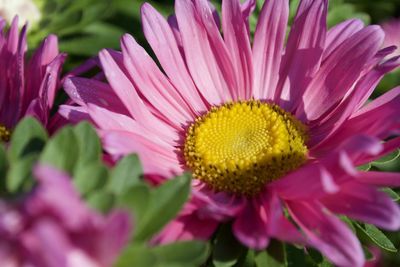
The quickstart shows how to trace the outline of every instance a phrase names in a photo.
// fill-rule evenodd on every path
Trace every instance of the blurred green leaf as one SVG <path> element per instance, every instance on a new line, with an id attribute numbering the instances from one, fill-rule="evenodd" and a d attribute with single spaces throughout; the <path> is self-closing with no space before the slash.
<path id="1" fill-rule="evenodd" d="M 135 245 L 131 245 L 125 249 L 119 257 L 117 261 L 114 265 L 114 267 L 152 267 L 156 266 L 157 260 L 152 252 L 148 248 L 140 246 Z"/>
<path id="2" fill-rule="evenodd" d="M 118 195 L 123 193 L 130 189 L 134 185 L 140 183 L 140 178 L 143 173 L 143 170 L 139 158 L 136 154 L 132 154 L 125 157 L 121 160 L 118 163 L 113 169 L 111 173 L 111 179 L 110 177 L 108 188 L 109 186 L 110 191 Z"/>
<path id="3" fill-rule="evenodd" d="M 400 150 L 397 150 L 371 163 L 371 165 L 382 171 L 399 171 L 400 165 Z"/>
<path id="4" fill-rule="evenodd" d="M 366 224 L 355 223 L 360 230 L 372 241 L 377 245 L 382 248 L 388 251 L 393 252 L 397 252 L 396 248 L 391 241 L 387 238 L 385 234 L 376 227 L 374 225 Z"/>
<path id="5" fill-rule="evenodd" d="M 97 189 L 99 189 L 107 183 L 108 179 L 108 171 L 105 166 L 98 162 L 94 162 L 79 169 L 75 172 L 73 181 L 74 181 L 75 186 L 83 196 L 86 196 Z"/>
<path id="6" fill-rule="evenodd" d="M 89 196 L 86 200 L 90 207 L 91 207 L 103 213 L 108 213 L 111 208 L 113 207 L 114 201 L 114 196 L 110 193 L 106 192 L 102 190 L 98 190 L 89 195 Z"/>
<path id="7" fill-rule="evenodd" d="M 400 200 L 400 197 L 396 192 L 389 188 L 382 188 L 382 191 L 389 195 L 393 200 L 393 201 L 397 201 L 396 202 Z"/>
<path id="8" fill-rule="evenodd" d="M 239 243 L 233 235 L 230 224 L 225 224 L 220 227 L 217 234 L 215 239 L 212 253 L 213 263 L 215 267 L 227 267 L 234 266 L 238 261 L 240 256 L 246 252 L 245 247 Z"/>
<path id="9" fill-rule="evenodd" d="M 127 210 L 131 212 L 132 215 L 134 215 L 136 224 L 141 224 L 141 220 L 145 217 L 145 213 L 147 212 L 147 208 L 149 204 L 151 196 L 150 193 L 150 187 L 143 183 L 144 184 L 139 184 L 132 187 L 127 191 L 123 194 L 117 195 L 117 202 L 118 206 Z M 137 233 L 137 230 L 134 232 Z"/>
<path id="10" fill-rule="evenodd" d="M 6 179 L 3 178 L 6 177 L 6 176 L 8 168 L 8 161 L 7 156 L 4 145 L 0 143 L 0 197 L 6 190 Z"/>
<path id="11" fill-rule="evenodd" d="M 79 157 L 79 148 L 78 141 L 75 135 L 73 130 L 70 126 L 66 126 L 59 131 L 54 136 L 46 145 L 40 158 L 41 162 L 49 164 L 61 170 L 63 170 L 72 175 L 76 162 Z"/>
<path id="12" fill-rule="evenodd" d="M 167 267 L 173 265 L 185 267 L 198 267 L 207 260 L 208 254 L 208 248 L 206 243 L 198 241 L 187 241 L 183 242 L 179 242 L 161 246 L 155 247 L 151 250 L 157 258 L 161 264 L 159 265 Z"/>
<path id="13" fill-rule="evenodd" d="M 82 122 L 73 128 L 74 133 L 78 143 L 79 149 L 79 153 L 78 166 L 85 166 L 90 163 L 95 162 L 100 162 L 102 154 L 101 142 L 94 129 L 92 125 L 87 122 Z"/>
<path id="14" fill-rule="evenodd" d="M 31 117 L 27 117 L 20 121 L 20 122 L 16 127 L 12 135 L 11 142 L 10 140 L 9 157 L 10 161 L 13 162 L 23 157 L 33 154 L 38 154 L 43 148 L 47 140 L 47 134 L 45 130 L 41 124 L 35 119 Z"/>
<path id="15" fill-rule="evenodd" d="M 166 224 L 175 217 L 187 200 L 189 195 L 191 178 L 190 174 L 183 174 L 183 175 L 170 180 L 151 191 L 151 197 L 147 209 L 136 230 L 135 240 L 145 241 L 161 229 Z"/>
<path id="16" fill-rule="evenodd" d="M 285 251 L 285 247 L 284 246 L 281 242 L 274 240 L 273 239 L 269 245 L 268 245 L 267 249 L 257 254 L 256 258 L 255 258 L 257 266 L 258 267 L 266 266 L 275 267 L 283 267 L 287 266 Z"/>
<path id="17" fill-rule="evenodd" d="M 14 193 L 21 189 L 21 188 L 25 182 L 29 180 L 33 181 L 32 170 L 33 165 L 34 165 L 38 158 L 38 155 L 32 154 L 34 155 L 27 156 L 18 160 L 11 165 L 6 177 L 6 182 L 7 190 L 12 193 Z"/>

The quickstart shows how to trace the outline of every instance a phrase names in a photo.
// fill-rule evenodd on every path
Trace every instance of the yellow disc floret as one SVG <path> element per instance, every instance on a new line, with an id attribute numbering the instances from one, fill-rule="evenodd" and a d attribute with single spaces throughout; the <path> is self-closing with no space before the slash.
<path id="1" fill-rule="evenodd" d="M 229 103 L 219 107 L 214 107 L 207 113 L 199 118 L 188 128 L 184 145 L 184 152 L 185 164 L 193 173 L 194 178 L 201 180 L 217 191 L 222 191 L 249 196 L 257 194 L 267 183 L 280 177 L 304 163 L 307 157 L 307 148 L 305 144 L 307 138 L 306 127 L 290 114 L 276 105 L 253 100 L 248 101 Z"/>
<path id="2" fill-rule="evenodd" d="M 0 141 L 3 142 L 8 142 L 10 138 L 11 134 L 11 132 L 4 126 L 0 123 Z"/>

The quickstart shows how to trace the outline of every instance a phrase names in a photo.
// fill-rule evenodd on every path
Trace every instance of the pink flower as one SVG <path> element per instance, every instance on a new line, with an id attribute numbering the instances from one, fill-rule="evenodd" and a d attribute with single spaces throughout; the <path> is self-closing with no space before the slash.
<path id="1" fill-rule="evenodd" d="M 15 17 L 9 31 L 4 31 L 6 24 L 4 20 L 0 18 L 0 121 L 0 141 L 8 141 L 10 133 L 21 118 L 28 115 L 36 117 L 43 125 L 48 126 L 49 120 L 49 112 L 53 105 L 56 92 L 59 82 L 59 77 L 62 65 L 67 55 L 59 53 L 57 37 L 53 35 L 47 37 L 33 55 L 29 62 L 25 62 L 25 54 L 27 50 L 26 35 L 27 26 L 24 26 L 20 33 L 18 29 L 18 17 Z"/>
<path id="2" fill-rule="evenodd" d="M 392 19 L 382 24 L 382 28 L 385 33 L 384 46 L 385 47 L 392 46 L 396 46 L 397 48 L 395 52 L 394 52 L 396 55 L 400 55 L 400 19 Z"/>
<path id="3" fill-rule="evenodd" d="M 289 1 L 275 0 L 265 1 L 252 42 L 249 34 L 248 17 L 256 1 L 248 1 L 241 5 L 239 0 L 222 1 L 222 22 L 207 0 L 175 0 L 175 15 L 165 19 L 147 3 L 142 6 L 142 16 L 144 33 L 158 60 L 162 70 L 130 35 L 124 35 L 121 41 L 122 52 L 102 50 L 98 56 L 108 84 L 95 79 L 71 78 L 63 86 L 76 105 L 61 106 L 60 112 L 72 121 L 90 119 L 97 127 L 107 152 L 115 158 L 134 152 L 139 153 L 146 174 L 156 183 L 187 170 L 193 171 L 192 197 L 178 218 L 169 224 L 154 241 L 163 243 L 181 239 L 209 238 L 220 222 L 232 221 L 234 234 L 243 244 L 256 249 L 264 249 L 272 238 L 316 247 L 337 266 L 363 266 L 365 261 L 360 243 L 354 234 L 335 214 L 341 214 L 391 230 L 400 229 L 400 209 L 387 195 L 377 189 L 381 186 L 400 186 L 400 175 L 396 173 L 364 172 L 355 168 L 398 148 L 400 141 L 399 137 L 381 142 L 399 131 L 400 87 L 367 104 L 364 104 L 384 74 L 400 65 L 398 58 L 384 59 L 394 48 L 380 49 L 385 35 L 379 26 L 364 26 L 360 20 L 348 20 L 328 30 L 326 26 L 327 0 L 301 1 L 291 32 L 285 43 Z"/>
<path id="4" fill-rule="evenodd" d="M 128 240 L 131 226 L 129 215 L 123 212 L 116 211 L 105 217 L 89 209 L 80 199 L 78 194 L 74 189 L 68 176 L 48 166 L 39 166 L 34 170 L 39 184 L 35 191 L 21 202 L 11 204 L 0 201 L 0 257 L 3 266 L 17 267 L 21 266 L 44 267 L 106 267 L 111 266 L 116 257 Z"/>

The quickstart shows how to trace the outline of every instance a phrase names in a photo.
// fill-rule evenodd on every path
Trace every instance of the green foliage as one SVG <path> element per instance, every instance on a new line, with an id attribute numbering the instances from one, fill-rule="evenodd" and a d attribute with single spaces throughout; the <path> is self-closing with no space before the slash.
<path id="1" fill-rule="evenodd" d="M 0 193 L 2 197 L 17 198 L 22 195 L 30 192 L 35 185 L 35 180 L 32 173 L 32 168 L 39 163 L 51 165 L 70 174 L 76 188 L 89 206 L 103 213 L 107 213 L 112 209 L 121 208 L 131 213 L 135 223 L 134 236 L 115 266 L 141 267 L 145 266 L 164 267 L 197 267 L 207 260 L 209 251 L 206 243 L 197 241 L 174 243 L 169 245 L 149 247 L 149 242 L 169 221 L 175 218 L 186 202 L 189 196 L 191 176 L 187 174 L 177 177 L 155 187 L 150 185 L 142 179 L 143 171 L 138 155 L 129 155 L 121 160 L 115 167 L 107 167 L 102 160 L 102 153 L 101 144 L 96 132 L 90 124 L 84 122 L 74 126 L 67 126 L 61 129 L 48 139 L 45 129 L 34 118 L 26 118 L 15 128 L 7 151 L 2 144 L 0 150 Z"/>

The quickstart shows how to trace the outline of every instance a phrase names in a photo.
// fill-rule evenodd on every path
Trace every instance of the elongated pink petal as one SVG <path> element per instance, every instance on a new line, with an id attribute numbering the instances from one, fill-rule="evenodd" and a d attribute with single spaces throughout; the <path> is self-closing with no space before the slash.
<path id="1" fill-rule="evenodd" d="M 301 96 L 306 88 L 311 79 L 319 69 L 323 50 L 325 46 L 326 25 L 327 5 L 327 0 L 315 0 L 317 1 L 301 0 L 288 40 L 284 56 L 282 60 L 280 74 L 280 79 L 277 90 L 275 93 L 275 99 L 281 106 L 290 111 L 292 111 L 300 104 Z"/>
<path id="2" fill-rule="evenodd" d="M 322 254 L 336 265 L 342 267 L 362 267 L 365 261 L 362 249 L 360 243 L 357 238 L 346 225 L 333 215 L 325 210 L 323 206 L 314 203 L 288 202 L 287 204 L 292 217 L 306 235 L 310 244 L 322 252 Z"/>
<path id="3" fill-rule="evenodd" d="M 188 106 L 176 90 L 170 83 L 151 58 L 143 48 L 137 44 L 133 37 L 127 34 L 122 37 L 121 44 L 124 59 L 124 63 L 132 81 L 140 92 L 158 112 L 159 116 L 163 117 L 178 129 L 181 129 L 182 125 L 188 121 L 193 120 L 194 115 Z"/>
<path id="4" fill-rule="evenodd" d="M 297 110 L 297 115 L 301 118 L 311 121 L 317 119 L 339 101 L 343 98 L 345 94 L 349 92 L 359 77 L 366 63 L 372 59 L 379 49 L 383 40 L 383 31 L 377 26 L 369 26 L 364 29 L 359 31 L 349 38 L 338 47 L 324 63 L 305 91 L 302 97 L 304 104 L 304 109 Z"/>
<path id="5" fill-rule="evenodd" d="M 74 102 L 82 106 L 84 106 L 90 103 L 101 107 L 109 109 L 111 111 L 127 115 L 129 114 L 126 108 L 122 102 L 118 97 L 113 90 L 108 84 L 98 81 L 91 79 L 76 77 L 72 77 L 66 79 L 63 85 L 65 90 L 65 91 Z"/>
<path id="6" fill-rule="evenodd" d="M 101 63 L 108 81 L 120 99 L 133 117 L 146 128 L 157 131 L 161 134 L 172 139 L 174 138 L 175 134 L 172 128 L 160 120 L 152 114 L 150 112 L 143 101 L 137 93 L 136 89 L 126 76 L 117 63 L 115 58 L 106 50 L 102 50 L 99 55 Z"/>
<path id="7" fill-rule="evenodd" d="M 339 129 L 348 118 L 357 110 L 361 103 L 364 103 L 372 93 L 376 86 L 384 76 L 387 73 L 396 68 L 400 65 L 400 58 L 393 58 L 377 66 L 363 77 L 359 80 L 351 94 L 330 113 L 332 114 L 326 114 L 321 122 L 319 122 L 317 126 L 311 128 L 312 139 L 309 144 L 311 147 L 315 144 L 318 148 L 324 146 L 324 141 L 328 139 L 335 131 Z M 316 147 L 312 148 L 316 150 Z"/>
<path id="8" fill-rule="evenodd" d="M 400 227 L 400 208 L 391 198 L 384 193 L 379 191 L 371 186 L 352 181 L 342 185 L 339 193 L 331 195 L 328 195 L 321 200 L 324 205 L 333 212 L 351 217 L 351 218 L 374 224 L 380 227 L 390 230 L 398 230 Z"/>
<path id="9" fill-rule="evenodd" d="M 192 214 L 188 215 L 180 216 L 178 218 L 172 221 L 163 229 L 161 233 L 157 235 L 155 239 L 152 240 L 152 243 L 158 244 L 162 244 L 180 241 L 197 239 L 202 240 L 208 240 L 211 236 L 216 230 L 219 223 L 217 221 L 210 219 L 203 219 L 196 216 L 196 214 Z"/>
<path id="10" fill-rule="evenodd" d="M 279 71 L 283 50 L 288 19 L 289 8 L 288 1 L 274 0 L 269 0 L 264 4 L 259 17 L 254 37 L 253 48 L 254 81 L 253 88 L 253 96 L 257 99 L 273 99 L 279 77 Z"/>
<path id="11" fill-rule="evenodd" d="M 336 25 L 330 29 L 327 33 L 325 47 L 323 54 L 323 61 L 331 55 L 333 51 L 335 51 L 342 43 L 364 27 L 364 23 L 358 19 L 350 19 Z"/>
<path id="12" fill-rule="evenodd" d="M 58 112 L 62 117 L 66 119 L 70 122 L 74 124 L 78 123 L 82 121 L 91 121 L 90 115 L 88 113 L 86 108 L 78 106 L 65 105 L 61 105 L 59 108 Z"/>
<path id="13" fill-rule="evenodd" d="M 239 83 L 241 78 L 236 75 L 234 67 L 234 63 L 231 58 L 228 48 L 223 39 L 220 32 L 220 27 L 216 19 L 212 20 L 208 19 L 213 15 L 215 19 L 215 11 L 207 0 L 196 0 L 194 1 L 197 14 L 199 15 L 202 23 L 203 24 L 209 38 L 211 48 L 215 51 L 218 51 L 218 53 L 214 53 L 217 61 L 218 65 L 222 72 L 226 81 L 228 87 L 228 91 L 225 96 L 226 100 L 238 100 L 238 93 L 241 89 Z"/>
<path id="14" fill-rule="evenodd" d="M 192 1 L 184 0 L 177 0 L 175 3 L 175 9 L 179 27 L 181 33 L 186 62 L 192 77 L 195 82 L 197 87 L 207 102 L 213 105 L 218 105 L 232 98 L 228 95 L 229 91 L 229 88 L 222 72 L 218 64 L 215 53 L 212 49 L 205 27 L 202 24 L 199 15 L 196 11 L 195 5 Z"/>
<path id="15" fill-rule="evenodd" d="M 258 249 L 263 249 L 269 244 L 269 239 L 267 227 L 268 221 L 267 214 L 268 212 L 262 204 L 261 200 L 255 199 L 250 199 L 245 207 L 242 211 L 236 218 L 233 224 L 233 232 L 237 239 L 247 246 L 251 248 Z"/>
<path id="16" fill-rule="evenodd" d="M 169 147 L 153 140 L 149 140 L 139 135 L 127 132 L 119 131 L 105 131 L 100 133 L 104 147 L 107 152 L 115 156 L 122 156 L 133 153 L 137 153 L 141 160 L 145 173 L 150 174 L 160 175 L 164 177 L 170 177 L 182 173 L 182 169 L 177 158 L 177 156 L 174 152 L 175 148 Z"/>
<path id="17" fill-rule="evenodd" d="M 360 172 L 356 177 L 357 181 L 364 183 L 378 186 L 399 187 L 400 187 L 400 173 L 392 172 L 382 172 L 372 171 L 369 171 L 365 172 Z"/>
<path id="18" fill-rule="evenodd" d="M 250 44 L 249 33 L 246 26 L 246 22 L 243 17 L 239 0 L 222 1 L 222 26 L 224 34 L 224 39 L 232 61 L 237 79 L 238 93 L 238 98 L 242 100 L 246 100 L 250 98 L 252 94 L 251 90 L 252 90 L 253 77 L 252 56 Z"/>
<path id="19" fill-rule="evenodd" d="M 194 112 L 199 112 L 207 109 L 190 75 L 184 60 L 180 52 L 178 45 L 171 28 L 162 16 L 149 4 L 145 3 L 142 7 L 141 11 L 142 15 L 144 33 L 147 39 L 158 59 L 162 67 L 175 87 L 179 89 L 180 93 L 189 105 L 193 108 Z M 181 36 L 179 32 L 179 39 L 181 42 Z"/>

